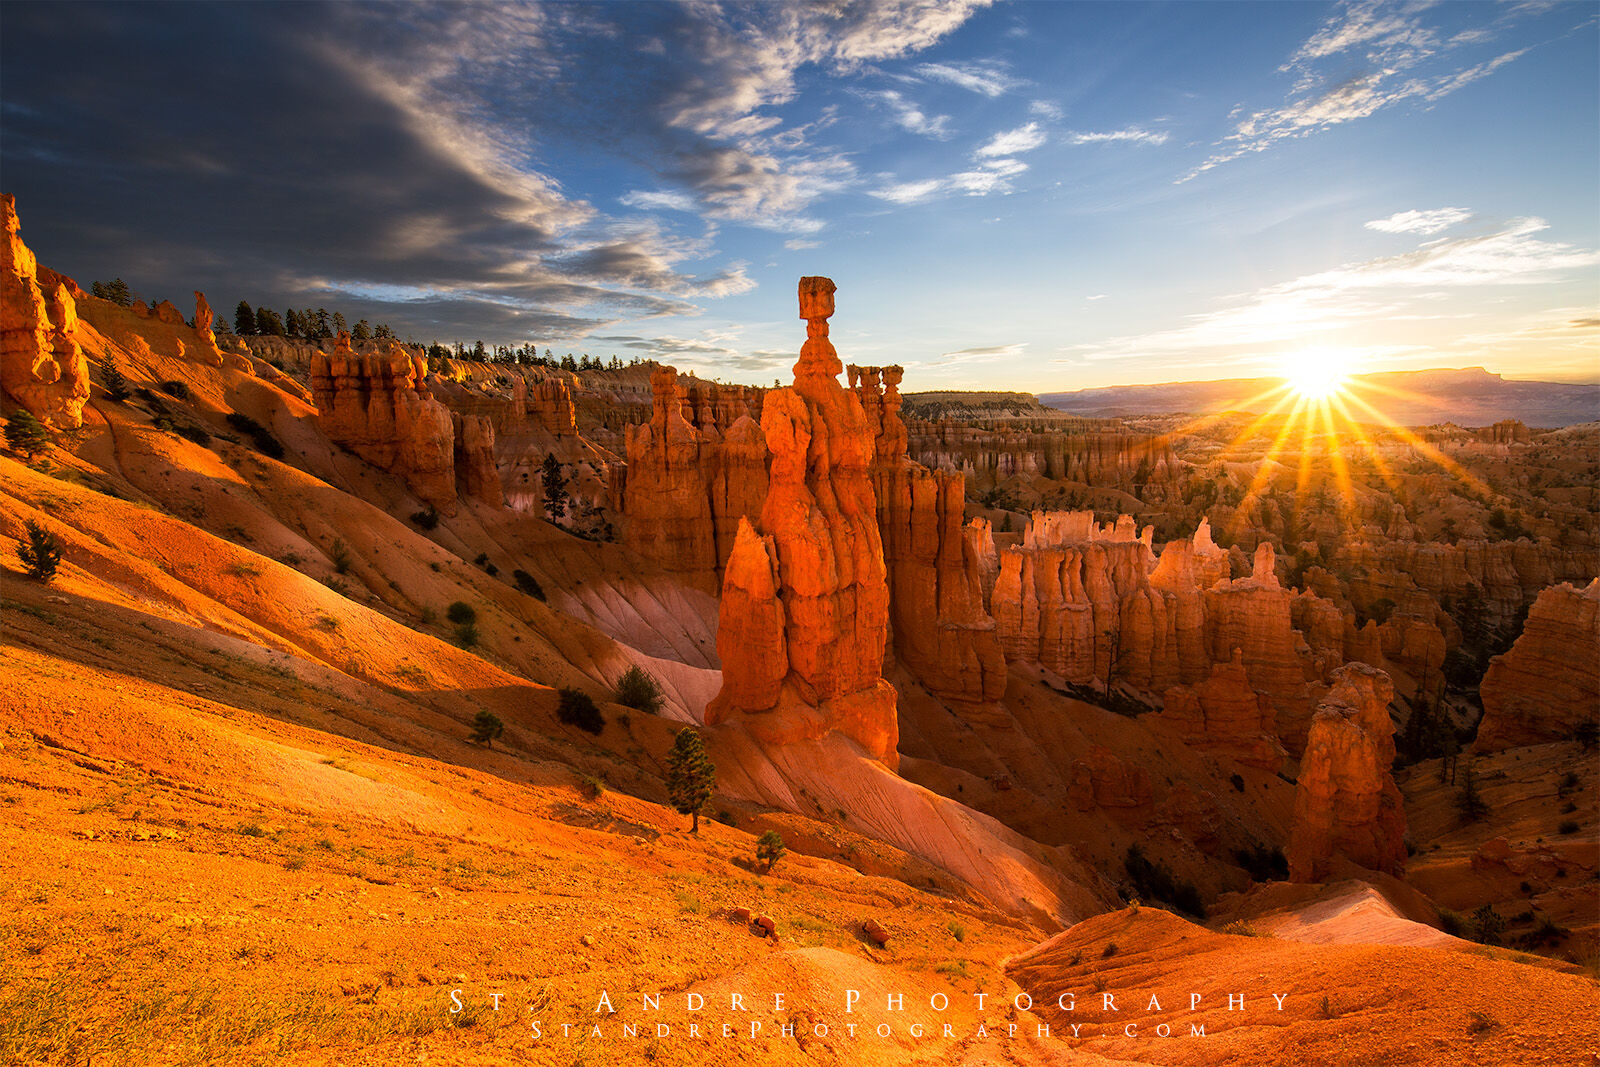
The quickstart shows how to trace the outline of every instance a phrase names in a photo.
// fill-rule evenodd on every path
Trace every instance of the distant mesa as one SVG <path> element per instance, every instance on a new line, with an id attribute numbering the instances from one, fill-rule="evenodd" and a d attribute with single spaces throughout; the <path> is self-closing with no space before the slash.
<path id="1" fill-rule="evenodd" d="M 1512 418 L 1532 427 L 1553 428 L 1600 419 L 1600 385 L 1511 380 L 1478 366 L 1470 368 L 1380 372 L 1350 376 L 1346 385 L 1399 426 L 1429 426 L 1445 423 L 1481 427 Z M 1100 417 L 1172 414 L 1214 415 L 1229 412 L 1263 413 L 1283 394 L 1284 380 L 1274 377 L 1104 387 L 1039 395 L 1041 404 L 1071 414 Z M 1357 407 L 1349 412 L 1358 422 L 1377 421 L 1377 417 Z"/>

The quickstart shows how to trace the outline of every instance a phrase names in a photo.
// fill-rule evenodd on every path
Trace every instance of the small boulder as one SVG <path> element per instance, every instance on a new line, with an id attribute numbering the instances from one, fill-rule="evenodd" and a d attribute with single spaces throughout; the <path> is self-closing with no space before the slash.
<path id="1" fill-rule="evenodd" d="M 730 913 L 730 920 L 749 924 L 752 918 L 752 914 L 749 908 L 740 907 L 733 909 Z"/>
<path id="2" fill-rule="evenodd" d="M 868 919 L 863 922 L 862 927 L 863 933 L 876 945 L 883 948 L 889 939 L 889 932 L 875 920 Z"/>
<path id="3" fill-rule="evenodd" d="M 776 938 L 776 922 L 767 916 L 757 916 L 753 922 L 753 926 L 760 929 L 762 936 Z"/>

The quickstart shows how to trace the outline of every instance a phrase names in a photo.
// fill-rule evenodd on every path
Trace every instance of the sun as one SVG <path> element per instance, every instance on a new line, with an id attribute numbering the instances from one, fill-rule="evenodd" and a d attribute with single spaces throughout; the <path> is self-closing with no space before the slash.
<path id="1" fill-rule="evenodd" d="M 1289 387 L 1298 398 L 1313 401 L 1326 401 L 1339 395 L 1345 386 L 1352 364 L 1349 354 L 1337 349 L 1305 349 L 1284 355 L 1281 369 Z"/>

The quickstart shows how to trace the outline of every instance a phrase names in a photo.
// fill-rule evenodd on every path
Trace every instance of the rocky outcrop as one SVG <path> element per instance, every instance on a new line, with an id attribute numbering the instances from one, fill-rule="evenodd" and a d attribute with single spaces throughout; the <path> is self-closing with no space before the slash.
<path id="1" fill-rule="evenodd" d="M 1087 758 L 1074 761 L 1068 793 L 1069 798 L 1079 811 L 1086 812 L 1098 808 L 1143 808 L 1151 805 L 1153 797 L 1149 773 L 1146 769 L 1119 758 L 1106 747 L 1094 745 Z"/>
<path id="2" fill-rule="evenodd" d="M 1474 748 L 1483 753 L 1574 737 L 1579 727 L 1600 721 L 1600 602 L 1600 578 L 1581 591 L 1566 582 L 1542 591 L 1530 610 L 1522 632 L 1508 652 L 1492 660 L 1478 690 L 1485 709 Z"/>
<path id="3" fill-rule="evenodd" d="M 495 434 L 491 420 L 487 416 L 452 413 L 453 449 L 457 490 L 462 494 L 470 496 L 496 507 L 503 504 L 502 490 L 497 469 Z"/>
<path id="4" fill-rule="evenodd" d="M 630 547 L 664 569 L 690 577 L 712 589 L 737 540 L 740 519 L 759 516 L 767 493 L 767 443 L 761 426 L 730 399 L 712 395 L 693 398 L 672 367 L 659 367 L 652 373 L 653 409 L 650 421 L 630 428 L 626 435 L 628 464 L 624 493 L 625 539 Z"/>
<path id="5" fill-rule="evenodd" d="M 962 474 L 981 492 L 1012 476 L 1033 476 L 1125 491 L 1151 501 L 1166 500 L 1181 471 L 1166 437 L 1132 432 L 1118 420 L 1056 417 L 988 420 L 907 419 L 908 449 L 912 459 L 934 469 Z"/>
<path id="6" fill-rule="evenodd" d="M 875 440 L 859 398 L 836 381 L 843 368 L 829 339 L 827 320 L 833 311 L 833 283 L 825 278 L 804 278 L 799 288 L 801 315 L 809 324 L 792 388 L 772 390 L 764 400 L 761 429 L 771 456 L 770 482 L 757 524 L 740 523 L 734 540 L 739 559 L 728 567 L 719 617 L 718 650 L 723 662 L 724 688 L 705 710 L 707 725 L 740 721 L 760 740 L 775 745 L 840 732 L 892 768 L 898 765 L 895 691 L 881 676 L 887 628 L 889 594 L 870 472 Z M 782 655 L 773 648 L 775 628 L 782 623 Z"/>
<path id="7" fill-rule="evenodd" d="M 1563 581 L 1586 582 L 1595 576 L 1596 560 L 1593 550 L 1564 547 L 1550 542 L 1462 540 L 1456 543 L 1404 541 L 1379 542 L 1367 538 L 1344 544 L 1335 555 L 1336 570 L 1356 576 L 1348 584 L 1348 596 L 1357 604 L 1370 604 L 1384 598 L 1400 605 L 1412 590 L 1424 591 L 1441 603 L 1471 601 L 1480 606 L 1491 626 L 1509 622 L 1544 589 Z"/>
<path id="8" fill-rule="evenodd" d="M 1138 536 L 1130 517 L 1106 526 L 1097 525 L 1092 512 L 1035 512 L 1023 535 L 1022 544 L 1002 550 L 990 604 L 1007 661 L 1037 664 L 1074 683 L 1129 686 L 1156 694 L 1176 684 L 1200 682 L 1208 675 L 1211 661 L 1205 640 L 1205 605 L 1201 591 L 1202 574 L 1219 552 L 1206 536 L 1205 542 L 1168 542 L 1158 563 L 1151 550 L 1149 528 Z"/>
<path id="9" fill-rule="evenodd" d="M 7 194 L 0 196 L 0 333 L 0 387 L 36 417 L 60 430 L 82 426 L 82 410 L 91 395 L 88 362 L 76 338 L 78 320 L 74 292 L 82 293 L 70 280 L 40 269 L 34 254 L 21 240 L 14 196 Z"/>
<path id="10" fill-rule="evenodd" d="M 318 410 L 317 421 L 329 437 L 372 464 L 401 476 L 416 495 L 445 514 L 456 514 L 455 429 L 451 412 L 425 390 L 426 362 L 396 344 L 379 353 L 354 353 L 347 334 L 338 336 L 333 353 L 314 352 L 311 363 L 311 388 Z"/>
<path id="11" fill-rule="evenodd" d="M 935 696 L 969 702 L 1000 700 L 1005 690 L 1005 666 L 994 621 L 985 608 L 985 572 L 993 567 L 993 542 L 974 529 L 970 536 L 964 527 L 965 483 L 963 476 L 930 470 L 905 458 L 906 432 L 899 414 L 901 367 L 851 367 L 847 368 L 850 385 L 859 400 L 874 435 L 874 456 L 871 469 L 878 523 L 890 589 L 891 630 L 894 653 Z"/>
<path id="12" fill-rule="evenodd" d="M 1208 644 L 1213 662 L 1229 662 L 1238 653 L 1255 691 L 1265 696 L 1276 710 L 1276 733 L 1291 753 L 1298 753 L 1304 745 L 1310 718 L 1321 690 L 1316 660 L 1304 638 L 1293 626 L 1293 593 L 1280 584 L 1275 572 L 1275 557 L 1271 544 L 1264 542 L 1256 549 L 1251 576 L 1221 583 L 1206 591 Z"/>
<path id="13" fill-rule="evenodd" d="M 1383 671 L 1358 662 L 1334 671 L 1332 689 L 1317 707 L 1310 726 L 1297 784 L 1293 829 L 1287 854 L 1291 880 L 1299 882 L 1323 881 L 1335 874 L 1340 860 L 1398 877 L 1403 876 L 1406 856 L 1404 841 L 1405 819 L 1400 794 L 1390 772 L 1395 756 L 1392 725 L 1387 708 L 1393 696 L 1393 684 Z"/>
<path id="14" fill-rule="evenodd" d="M 1285 752 L 1276 735 L 1276 714 L 1270 702 L 1253 689 L 1240 652 L 1236 650 L 1232 660 L 1214 666 L 1205 681 L 1197 685 L 1173 687 L 1167 690 L 1160 719 L 1174 728 L 1191 747 L 1210 751 L 1245 764 L 1276 772 L 1282 764 Z"/>

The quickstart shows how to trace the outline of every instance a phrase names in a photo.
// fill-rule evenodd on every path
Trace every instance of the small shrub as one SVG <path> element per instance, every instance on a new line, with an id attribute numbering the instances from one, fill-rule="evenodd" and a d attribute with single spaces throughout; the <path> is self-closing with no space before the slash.
<path id="1" fill-rule="evenodd" d="M 286 454 L 283 446 L 269 430 L 251 417 L 238 412 L 231 412 L 226 417 L 227 423 L 234 429 L 250 437 L 258 450 L 271 458 L 280 459 Z"/>
<path id="2" fill-rule="evenodd" d="M 292 856 L 285 860 L 284 866 L 286 870 L 295 871 L 302 869 L 305 865 L 305 860 L 303 856 Z"/>
<path id="3" fill-rule="evenodd" d="M 177 433 L 186 439 L 201 446 L 207 446 L 211 439 L 210 433 L 202 427 L 196 424 L 186 424 L 177 428 Z"/>
<path id="4" fill-rule="evenodd" d="M 349 549 L 342 540 L 336 538 L 330 549 L 329 557 L 337 573 L 342 574 L 348 573 L 353 562 L 353 558 Z"/>
<path id="5" fill-rule="evenodd" d="M 947 928 L 952 937 L 958 942 L 964 943 L 966 935 L 966 930 L 964 926 L 959 923 L 952 922 L 948 924 Z"/>
<path id="6" fill-rule="evenodd" d="M 570 688 L 562 688 L 559 692 L 559 700 L 557 714 L 560 721 L 596 735 L 603 731 L 605 724 L 604 717 L 592 699 L 584 692 Z"/>
<path id="7" fill-rule="evenodd" d="M 430 606 L 424 606 L 421 611 L 420 620 L 424 625 L 432 625 L 437 619 L 437 612 Z"/>
<path id="8" fill-rule="evenodd" d="M 51 445 L 52 439 L 49 429 L 26 409 L 17 409 L 7 422 L 4 433 L 9 447 L 17 451 L 25 453 L 30 464 L 36 454 Z"/>
<path id="9" fill-rule="evenodd" d="M 504 730 L 503 724 L 497 716 L 486 710 L 480 710 L 474 718 L 473 729 L 471 740 L 475 743 L 485 744 L 492 747 L 493 740 L 501 736 Z"/>
<path id="10" fill-rule="evenodd" d="M 764 864 L 764 869 L 769 873 L 778 860 L 782 858 L 786 850 L 781 837 L 775 830 L 767 830 L 758 838 L 756 846 L 756 857 L 758 861 Z"/>
<path id="11" fill-rule="evenodd" d="M 111 357 L 107 356 L 101 367 L 101 377 L 108 399 L 120 403 L 129 399 L 132 394 L 125 377 Z"/>
<path id="12" fill-rule="evenodd" d="M 1102 958 L 1111 958 L 1118 952 L 1118 945 L 1114 942 L 1108 942 L 1105 946 L 1102 953 Z"/>
<path id="13" fill-rule="evenodd" d="M 461 601 L 456 601 L 449 605 L 446 612 L 446 616 L 449 621 L 458 625 L 476 622 L 476 610 L 466 603 Z"/>
<path id="14" fill-rule="evenodd" d="M 1564 820 L 1559 824 L 1558 833 L 1562 835 L 1569 835 L 1577 833 L 1579 829 L 1579 825 L 1576 821 L 1570 820 Z"/>
<path id="15" fill-rule="evenodd" d="M 1462 916 L 1458 913 L 1448 909 L 1440 909 L 1439 914 L 1440 929 L 1445 933 L 1457 937 L 1465 937 L 1465 923 Z"/>
<path id="16" fill-rule="evenodd" d="M 616 702 L 634 709 L 654 714 L 662 708 L 664 698 L 659 684 L 653 677 L 635 664 L 629 668 L 620 678 L 616 687 Z"/>
<path id="17" fill-rule="evenodd" d="M 32 519 L 25 521 L 26 541 L 18 545 L 17 552 L 30 577 L 47 584 L 55 577 L 61 558 L 61 544 L 54 534 Z"/>
<path id="18" fill-rule="evenodd" d="M 1262 845 L 1257 845 L 1247 849 L 1235 850 L 1235 857 L 1238 865 L 1245 869 L 1255 880 L 1261 882 L 1286 880 L 1288 876 L 1288 867 L 1286 858 L 1280 848 L 1274 847 L 1270 849 Z"/>
<path id="19" fill-rule="evenodd" d="M 1241 775 L 1237 773 L 1233 773 L 1230 777 L 1230 782 L 1237 792 L 1243 793 L 1245 790 L 1245 784 Z"/>
<path id="20" fill-rule="evenodd" d="M 474 622 L 466 622 L 457 626 L 455 632 L 458 644 L 464 648 L 473 648 L 479 643 L 480 635 Z"/>
<path id="21" fill-rule="evenodd" d="M 252 824 L 242 824 L 238 827 L 238 831 L 241 835 L 258 838 L 266 836 L 265 830 L 258 824 L 250 823 Z"/>
<path id="22" fill-rule="evenodd" d="M 415 512 L 410 516 L 410 520 L 421 529 L 432 530 L 436 528 L 440 520 L 438 512 L 430 506 L 427 510 Z"/>
<path id="23" fill-rule="evenodd" d="M 1507 922 L 1496 912 L 1491 904 L 1486 903 L 1472 914 L 1472 935 L 1474 940 L 1486 945 L 1499 945 Z"/>
<path id="24" fill-rule="evenodd" d="M 517 568 L 513 573 L 513 579 L 516 586 L 520 591 L 541 601 L 547 600 L 545 594 L 537 580 L 527 572 Z"/>
<path id="25" fill-rule="evenodd" d="M 590 775 L 583 775 L 581 781 L 581 788 L 585 796 L 591 800 L 596 800 L 605 793 L 605 784 L 601 779 Z"/>
<path id="26" fill-rule="evenodd" d="M 189 386 L 184 382 L 173 380 L 160 382 L 159 388 L 170 396 L 182 400 L 190 399 L 191 393 Z"/>

